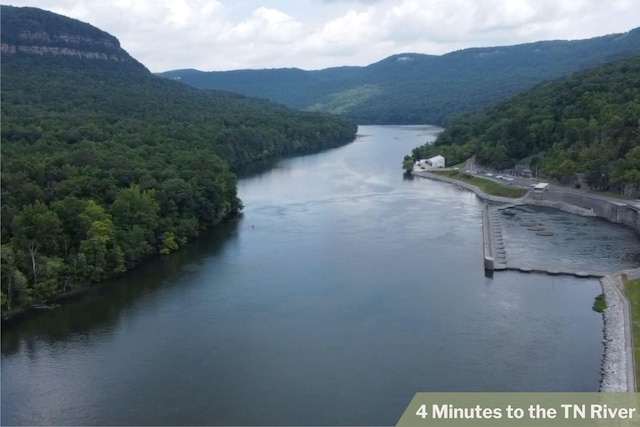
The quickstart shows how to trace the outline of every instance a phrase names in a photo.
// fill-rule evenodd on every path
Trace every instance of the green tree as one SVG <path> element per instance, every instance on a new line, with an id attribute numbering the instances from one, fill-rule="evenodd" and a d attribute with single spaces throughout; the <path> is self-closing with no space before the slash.
<path id="1" fill-rule="evenodd" d="M 411 156 L 407 155 L 404 157 L 403 164 L 403 169 L 408 173 L 412 172 L 415 164 L 414 160 Z"/>
<path id="2" fill-rule="evenodd" d="M 25 206 L 21 212 L 15 217 L 13 222 L 14 242 L 15 248 L 19 251 L 24 251 L 28 253 L 31 263 L 32 281 L 34 288 L 37 286 L 38 279 L 37 256 L 40 250 L 45 254 L 55 254 L 59 246 L 62 228 L 61 223 L 57 215 L 44 204 L 38 201 L 34 204 Z"/>
<path id="3" fill-rule="evenodd" d="M 99 281 L 109 276 L 114 273 L 125 271 L 124 257 L 124 253 L 116 241 L 114 226 L 110 219 L 95 220 L 91 225 L 87 234 L 87 239 L 82 241 L 80 248 L 82 271 L 86 274 L 86 278 L 92 281 Z"/>
<path id="4" fill-rule="evenodd" d="M 10 244 L 5 244 L 0 247 L 0 274 L 2 298 L 2 306 L 10 310 L 14 304 L 19 305 L 30 301 L 30 291 L 27 279 L 18 267 L 15 253 Z"/>

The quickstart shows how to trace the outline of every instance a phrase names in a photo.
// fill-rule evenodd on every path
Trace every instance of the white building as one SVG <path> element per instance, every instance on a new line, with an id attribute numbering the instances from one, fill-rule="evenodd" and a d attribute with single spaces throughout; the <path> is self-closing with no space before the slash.
<path id="1" fill-rule="evenodd" d="M 445 159 L 442 155 L 438 155 L 426 160 L 428 164 L 429 163 L 431 167 L 440 168 L 445 168 Z"/>
<path id="2" fill-rule="evenodd" d="M 445 168 L 445 159 L 442 155 L 438 155 L 428 159 L 421 159 L 414 163 L 414 169 L 420 169 L 422 170 L 430 168 Z"/>

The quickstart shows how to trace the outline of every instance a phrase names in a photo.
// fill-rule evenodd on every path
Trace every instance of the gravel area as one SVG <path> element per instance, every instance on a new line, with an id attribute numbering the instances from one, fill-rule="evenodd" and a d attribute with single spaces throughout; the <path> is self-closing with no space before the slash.
<path id="1" fill-rule="evenodd" d="M 607 308 L 603 313 L 604 326 L 603 335 L 604 352 L 601 370 L 602 375 L 600 388 L 600 392 L 636 392 L 633 346 L 631 331 L 631 319 L 629 309 L 629 303 L 623 292 L 624 286 L 622 279 L 622 274 L 626 274 L 629 279 L 640 277 L 640 268 L 631 270 L 625 270 L 602 278 L 601 283 L 607 304 Z"/>

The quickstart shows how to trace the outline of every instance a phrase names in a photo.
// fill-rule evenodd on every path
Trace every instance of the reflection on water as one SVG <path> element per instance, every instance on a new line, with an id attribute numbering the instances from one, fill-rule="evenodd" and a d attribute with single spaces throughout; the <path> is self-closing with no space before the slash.
<path id="1" fill-rule="evenodd" d="M 186 277 L 199 269 L 206 260 L 220 251 L 224 243 L 237 236 L 238 222 L 228 222 L 207 233 L 200 239 L 183 248 L 170 256 L 154 259 L 121 277 L 93 287 L 72 300 L 65 302 L 62 309 L 35 311 L 17 321 L 18 325 L 4 324 L 1 345 L 3 357 L 9 356 L 21 350 L 21 345 L 32 350 L 38 341 L 55 346 L 58 341 L 71 340 L 77 343 L 95 336 L 107 335 L 118 329 L 126 319 L 127 313 L 150 303 L 162 289 L 172 288 L 175 283 L 184 281 Z"/>
<path id="2" fill-rule="evenodd" d="M 394 425 L 417 391 L 597 391 L 602 350 L 602 318 L 590 308 L 601 289 L 597 281 L 505 272 L 485 279 L 482 260 L 481 203 L 473 194 L 443 183 L 422 179 L 404 180 L 401 165 L 403 156 L 438 133 L 437 127 L 362 126 L 359 139 L 347 146 L 315 155 L 284 160 L 268 171 L 246 175 L 238 184 L 246 210 L 240 221 L 222 226 L 180 252 L 152 262 L 59 308 L 28 319 L 2 331 L 2 424 L 133 425 Z M 521 226 L 505 224 L 505 238 L 526 247 Z M 571 231 L 574 238 L 582 231 L 600 241 L 608 234 L 598 226 Z M 620 246 L 609 251 L 621 255 L 620 266 L 638 253 Z M 576 262 L 597 262 L 592 254 L 570 251 Z M 553 226 L 569 227 L 566 214 L 544 214 L 557 219 Z M 541 241 L 531 245 L 533 257 L 545 252 Z M 571 243 L 575 249 L 588 248 L 592 243 Z"/>

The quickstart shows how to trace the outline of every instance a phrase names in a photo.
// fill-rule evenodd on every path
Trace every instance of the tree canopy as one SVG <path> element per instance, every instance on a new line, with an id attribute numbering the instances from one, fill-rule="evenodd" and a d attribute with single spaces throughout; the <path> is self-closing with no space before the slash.
<path id="1" fill-rule="evenodd" d="M 274 103 L 230 93 L 199 90 L 154 76 L 134 60 L 106 60 L 64 55 L 35 55 L 19 51 L 2 54 L 1 70 L 2 216 L 1 283 L 2 310 L 11 309 L 46 299 L 73 286 L 99 281 L 131 268 L 154 254 L 170 254 L 206 229 L 238 215 L 243 205 L 237 196 L 235 170 L 257 160 L 311 152 L 348 143 L 354 139 L 357 127 L 350 119 L 326 114 L 299 112 Z M 35 14 L 2 6 L 3 43 L 7 28 L 23 28 L 14 23 L 5 27 L 5 22 L 30 18 L 42 32 L 57 26 L 57 15 L 40 11 Z M 80 33 L 90 38 L 92 32 L 86 29 Z"/>
<path id="2" fill-rule="evenodd" d="M 531 90 L 473 114 L 466 115 L 452 122 L 433 144 L 426 144 L 413 150 L 412 157 L 416 159 L 442 154 L 450 165 L 459 163 L 474 155 L 478 163 L 498 169 L 507 169 L 523 161 L 549 176 L 568 183 L 578 173 L 583 173 L 588 184 L 595 189 L 622 192 L 635 196 L 640 185 L 640 55 L 607 64 L 557 80 L 541 84 Z"/>

